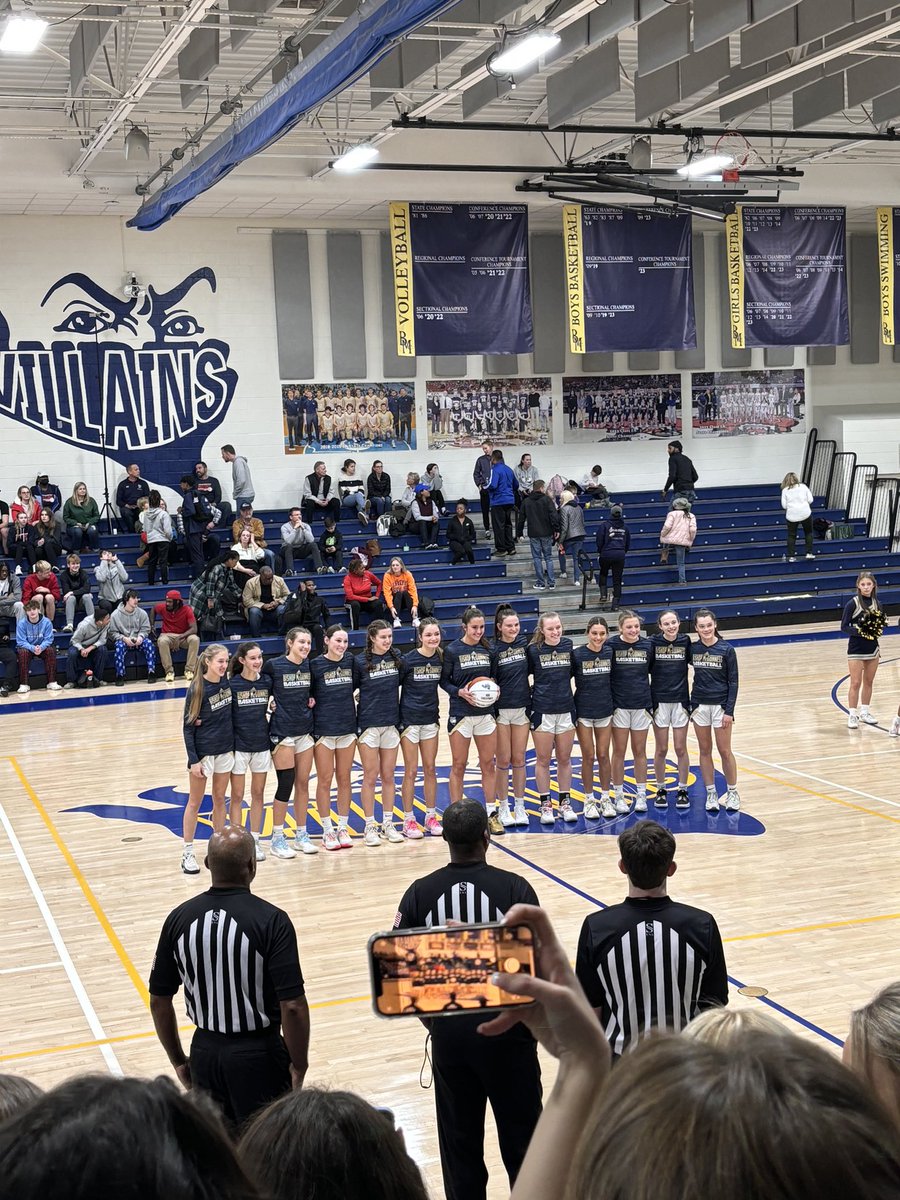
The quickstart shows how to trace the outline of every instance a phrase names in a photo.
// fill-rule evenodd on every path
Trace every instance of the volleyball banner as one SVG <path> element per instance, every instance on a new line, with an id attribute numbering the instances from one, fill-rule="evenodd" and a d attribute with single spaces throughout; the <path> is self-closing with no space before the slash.
<path id="1" fill-rule="evenodd" d="M 529 281 L 527 207 L 523 205 L 393 203 L 389 206 L 398 356 L 528 353 L 534 349 Z"/>
<path id="2" fill-rule="evenodd" d="M 691 219 L 689 214 L 622 209 L 590 205 L 566 205 L 563 218 L 569 346 L 573 353 L 643 350 L 681 350 L 697 346 L 693 292 Z"/>
<path id="3" fill-rule="evenodd" d="M 876 211 L 877 239 L 879 274 L 879 314 L 882 342 L 887 345 L 897 344 L 897 322 L 895 308 L 895 298 L 898 288 L 898 247 L 900 247 L 900 230 L 897 223 L 900 218 L 900 209 L 888 207 L 879 207 Z"/>
<path id="4" fill-rule="evenodd" d="M 726 220 L 726 245 L 731 343 L 734 348 L 805 345 L 837 345 L 849 342 L 846 260 L 846 210 L 840 207 L 739 206 Z"/>

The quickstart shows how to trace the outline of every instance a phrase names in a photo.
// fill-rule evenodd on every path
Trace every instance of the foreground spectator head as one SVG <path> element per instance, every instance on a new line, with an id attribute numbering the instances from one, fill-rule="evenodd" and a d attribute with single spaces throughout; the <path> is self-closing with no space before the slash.
<path id="1" fill-rule="evenodd" d="M 718 1008 L 706 1009 L 693 1018 L 683 1030 L 683 1036 L 715 1046 L 726 1047 L 735 1039 L 746 1033 L 792 1036 L 787 1028 L 778 1022 L 775 1017 L 760 1007 L 746 1008 Z"/>
<path id="2" fill-rule="evenodd" d="M 209 1105 L 178 1090 L 169 1080 L 118 1079 L 107 1076 L 84 1076 L 67 1081 L 30 1104 L 0 1127 L 0 1175 L 3 1195 L 22 1200 L 120 1200 L 134 1196 L 144 1200 L 259 1200 L 259 1194 L 238 1163 L 218 1116 Z"/>
<path id="3" fill-rule="evenodd" d="M 677 1036 L 647 1040 L 618 1063 L 585 1126 L 573 1166 L 567 1200 L 719 1200 L 863 1200 L 886 1200 L 900 1196 L 900 1154 L 895 1127 L 858 1079 L 827 1052 L 796 1037 L 744 1033 L 720 1047 Z"/>
<path id="4" fill-rule="evenodd" d="M 303 1087 L 269 1106 L 250 1123 L 239 1145 L 239 1155 L 246 1169 L 271 1200 L 428 1200 L 419 1170 L 406 1152 L 401 1136 L 394 1128 L 392 1118 L 353 1093 Z"/>
<path id="5" fill-rule="evenodd" d="M 12 1118 L 43 1095 L 42 1089 L 28 1079 L 14 1075 L 0 1074 L 0 1125 Z"/>
<path id="6" fill-rule="evenodd" d="M 863 1078 L 891 1115 L 896 1125 L 900 1128 L 900 982 L 895 982 L 884 988 L 865 1006 L 853 1012 L 848 1036 L 844 1048 L 844 1062 Z"/>
<path id="7" fill-rule="evenodd" d="M 667 878 L 674 874 L 676 869 L 674 858 L 676 843 L 672 834 L 659 823 L 649 820 L 641 820 L 618 836 L 620 858 L 619 867 L 636 889 L 651 891 L 663 886 Z"/>

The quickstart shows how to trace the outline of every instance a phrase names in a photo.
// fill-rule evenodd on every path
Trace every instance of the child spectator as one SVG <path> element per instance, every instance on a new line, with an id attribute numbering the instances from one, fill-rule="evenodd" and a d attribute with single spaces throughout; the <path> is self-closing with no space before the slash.
<path id="1" fill-rule="evenodd" d="M 62 599 L 65 606 L 65 621 L 64 632 L 72 632 L 77 608 L 82 608 L 87 618 L 94 614 L 94 605 L 90 590 L 90 581 L 87 572 L 82 570 L 80 555 L 72 553 L 67 556 L 66 566 L 59 575 L 59 583 Z"/>
<path id="2" fill-rule="evenodd" d="M 200 643 L 196 617 L 192 608 L 184 603 L 180 591 L 172 589 L 166 593 L 166 599 L 153 607 L 153 629 L 158 618 L 161 623 L 161 631 L 157 640 L 157 647 L 166 682 L 174 682 L 174 669 L 172 659 L 172 649 L 186 649 L 187 656 L 184 674 L 185 682 L 189 684 L 193 680 L 196 670 Z"/>
<path id="3" fill-rule="evenodd" d="M 14 562 L 14 573 L 18 576 L 23 574 L 22 567 L 22 559 L 30 566 L 32 558 L 30 553 L 34 537 L 34 526 L 28 523 L 27 514 L 24 509 L 20 508 L 9 530 L 7 537 L 7 552 Z"/>
<path id="4" fill-rule="evenodd" d="M 95 569 L 95 577 L 98 584 L 98 600 L 103 601 L 112 609 L 121 601 L 129 578 L 124 566 L 113 551 L 103 550 L 101 554 L 101 560 Z"/>
<path id="5" fill-rule="evenodd" d="M 24 581 L 22 590 L 23 604 L 27 607 L 29 601 L 36 600 L 40 605 L 44 614 L 52 624 L 55 617 L 56 605 L 62 598 L 58 580 L 49 563 L 43 560 L 39 560 L 35 564 L 33 573 L 27 576 Z"/>
<path id="6" fill-rule="evenodd" d="M 613 611 L 619 607 L 621 601 L 622 581 L 625 558 L 630 546 L 630 532 L 623 522 L 623 511 L 621 505 L 615 504 L 611 507 L 609 518 L 600 523 L 596 537 L 596 543 L 599 556 L 598 578 L 601 606 Z M 607 578 L 612 572 L 612 601 L 608 604 Z"/>
<path id="7" fill-rule="evenodd" d="M 402 624 L 400 614 L 406 609 L 410 610 L 412 627 L 419 627 L 418 609 L 419 599 L 414 577 L 407 569 L 402 559 L 394 556 L 390 561 L 388 570 L 383 579 L 383 594 L 385 604 L 393 621 L 394 628 Z"/>
<path id="8" fill-rule="evenodd" d="M 382 583 L 373 573 L 365 569 L 360 559 L 353 559 L 343 581 L 345 600 L 352 630 L 358 629 L 360 612 L 368 613 L 370 619 L 383 618 L 385 610 L 382 598 Z"/>
<path id="9" fill-rule="evenodd" d="M 335 518 L 331 515 L 324 517 L 324 530 L 319 539 L 319 545 L 323 563 L 328 573 L 340 573 L 344 572 L 343 557 L 343 536 L 336 526 Z"/>
<path id="10" fill-rule="evenodd" d="M 416 490 L 421 481 L 419 474 L 415 472 L 409 472 L 406 478 L 406 486 L 399 500 L 394 500 L 392 508 L 392 518 L 405 526 L 412 524 L 413 519 L 411 512 L 412 506 L 416 496 Z"/>
<path id="11" fill-rule="evenodd" d="M 420 481 L 427 486 L 435 503 L 438 507 L 440 513 L 444 512 L 445 502 L 443 492 L 443 480 L 437 463 L 429 463 Z"/>
<path id="12" fill-rule="evenodd" d="M 686 584 L 685 562 L 687 552 L 693 544 L 697 534 L 697 522 L 691 511 L 691 504 L 685 497 L 678 497 L 673 501 L 672 508 L 667 515 L 660 534 L 660 541 L 662 549 L 661 562 L 667 562 L 669 548 L 674 546 L 678 575 L 678 583 L 682 585 Z"/>
<path id="13" fill-rule="evenodd" d="M 96 611 L 80 622 L 72 637 L 68 652 L 67 679 L 66 690 L 88 686 L 88 670 L 92 675 L 91 685 L 96 688 L 105 683 L 103 677 L 107 663 L 107 650 L 108 628 L 111 616 L 110 610 L 101 603 Z"/>
<path id="14" fill-rule="evenodd" d="M 147 666 L 147 681 L 149 685 L 156 682 L 156 653 L 151 634 L 148 614 L 138 605 L 139 597 L 135 590 L 129 589 L 124 592 L 121 604 L 113 611 L 108 631 L 113 642 L 113 648 L 117 686 L 125 685 L 126 653 L 130 648 L 141 651 Z"/>
<path id="15" fill-rule="evenodd" d="M 172 536 L 172 524 L 170 516 L 163 506 L 162 499 L 158 490 L 154 489 L 149 492 L 147 508 L 139 515 L 140 526 L 146 539 L 148 560 L 147 568 L 148 574 L 147 581 L 149 586 L 154 586 L 158 568 L 162 584 L 168 585 L 169 578 L 168 571 L 169 553 Z"/>
<path id="16" fill-rule="evenodd" d="M 463 500 L 459 500 L 455 507 L 455 514 L 449 521 L 447 527 L 447 536 L 448 544 L 452 554 L 452 561 L 454 565 L 463 561 L 473 564 L 475 560 L 474 549 L 476 542 L 476 532 L 475 527 L 467 512 L 467 503 Z"/>
<path id="17" fill-rule="evenodd" d="M 62 536 L 52 510 L 48 508 L 42 508 L 38 522 L 32 529 L 32 540 L 28 552 L 31 565 L 40 559 L 50 562 L 51 566 L 55 566 L 62 553 Z"/>
<path id="18" fill-rule="evenodd" d="M 602 467 L 597 464 L 592 467 L 590 472 L 585 474 L 581 481 L 580 488 L 587 501 L 596 507 L 609 507 L 609 494 L 607 489 L 601 481 Z"/>
<path id="19" fill-rule="evenodd" d="M 420 483 L 415 487 L 415 497 L 411 506 L 410 515 L 412 522 L 417 526 L 420 537 L 422 548 L 432 549 L 438 547 L 437 539 L 439 530 L 440 512 L 427 485 Z"/>
<path id="20" fill-rule="evenodd" d="M 32 599 L 24 605 L 24 614 L 16 623 L 16 643 L 20 684 L 18 688 L 18 694 L 27 694 L 31 690 L 27 681 L 32 660 L 37 659 L 44 664 L 47 680 L 47 689 L 51 691 L 62 690 L 56 679 L 57 665 L 52 624 L 42 613 L 40 600 Z"/>

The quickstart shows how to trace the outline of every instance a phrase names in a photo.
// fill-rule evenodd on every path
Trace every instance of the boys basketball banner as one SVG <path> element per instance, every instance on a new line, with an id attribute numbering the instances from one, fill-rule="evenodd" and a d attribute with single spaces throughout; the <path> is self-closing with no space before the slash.
<path id="1" fill-rule="evenodd" d="M 754 346 L 837 345 L 849 342 L 846 264 L 846 209 L 834 207 L 739 206 L 726 220 L 726 244 L 731 342 L 734 348 Z"/>
<path id="2" fill-rule="evenodd" d="M 697 346 L 693 293 L 691 215 L 633 210 L 629 211 L 593 205 L 566 205 L 563 211 L 568 326 L 570 350 L 574 353 L 639 350 L 680 350 Z"/>
<path id="3" fill-rule="evenodd" d="M 883 344 L 889 345 L 897 344 L 897 324 L 895 306 L 895 299 L 898 287 L 898 249 L 900 245 L 900 230 L 897 223 L 900 218 L 900 209 L 888 207 L 879 207 L 876 211 L 879 276 L 879 317 Z"/>
<path id="4" fill-rule="evenodd" d="M 529 283 L 527 206 L 521 205 L 418 204 L 395 202 L 389 205 L 398 356 L 404 356 L 525 353 L 534 350 Z"/>

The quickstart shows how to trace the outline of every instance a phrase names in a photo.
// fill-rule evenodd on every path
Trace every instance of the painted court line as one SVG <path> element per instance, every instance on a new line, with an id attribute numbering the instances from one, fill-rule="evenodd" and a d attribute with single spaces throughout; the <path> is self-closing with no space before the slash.
<path id="1" fill-rule="evenodd" d="M 41 963 L 23 966 L 12 967 L 0 969 L 0 975 L 7 975 L 19 973 L 29 973 L 40 970 L 56 968 L 60 967 L 64 965 L 60 960 L 51 962 Z"/>
<path id="2" fill-rule="evenodd" d="M 900 808 L 900 802 L 895 801 L 838 783 L 810 773 L 796 770 L 783 764 L 773 762 L 742 752 L 734 751 L 735 755 L 777 771 L 785 771 L 796 776 L 810 780 L 828 788 L 848 793 L 869 800 L 887 804 L 896 808 Z"/>
<path id="3" fill-rule="evenodd" d="M 89 998 L 59 929 L 21 845 L 13 829 L 4 807 L 0 803 L 0 822 L 5 830 L 22 871 L 33 895 L 88 1025 L 94 1037 L 104 1043 L 98 1047 L 111 1073 L 117 1075 L 124 1074 L 114 1052 L 108 1043 L 105 1031 Z"/>

